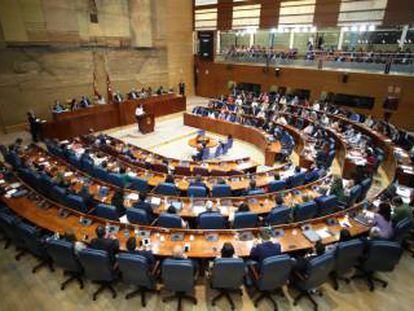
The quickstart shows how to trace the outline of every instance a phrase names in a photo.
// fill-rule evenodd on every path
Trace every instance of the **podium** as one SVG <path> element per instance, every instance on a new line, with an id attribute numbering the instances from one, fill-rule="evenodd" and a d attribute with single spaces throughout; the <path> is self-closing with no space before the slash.
<path id="1" fill-rule="evenodd" d="M 154 131 L 155 122 L 154 117 L 155 116 L 151 113 L 146 113 L 144 114 L 136 117 L 138 125 L 138 129 L 141 133 L 146 134 Z"/>

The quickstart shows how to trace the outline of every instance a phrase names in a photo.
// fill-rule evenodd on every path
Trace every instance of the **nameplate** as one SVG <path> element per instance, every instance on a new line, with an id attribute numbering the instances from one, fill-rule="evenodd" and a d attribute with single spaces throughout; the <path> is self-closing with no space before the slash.
<path id="1" fill-rule="evenodd" d="M 220 236 L 216 233 L 209 233 L 205 234 L 205 237 L 206 241 L 210 242 L 214 242 L 218 241 L 219 237 Z"/>
<path id="2" fill-rule="evenodd" d="M 184 233 L 178 232 L 174 233 L 171 236 L 171 241 L 175 242 L 178 241 L 183 241 L 184 239 Z"/>
<path id="3" fill-rule="evenodd" d="M 90 226 L 92 224 L 92 220 L 87 218 L 81 217 L 79 221 L 79 223 L 86 227 L 86 226 Z"/>
<path id="4" fill-rule="evenodd" d="M 245 231 L 247 232 L 243 232 L 239 234 L 239 240 L 242 241 L 250 241 L 254 239 L 254 235 L 249 231 Z"/>

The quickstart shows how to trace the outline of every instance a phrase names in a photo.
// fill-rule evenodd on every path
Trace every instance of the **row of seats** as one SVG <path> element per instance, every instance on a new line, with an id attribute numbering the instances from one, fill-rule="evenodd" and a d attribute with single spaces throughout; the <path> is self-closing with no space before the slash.
<path id="1" fill-rule="evenodd" d="M 380 283 L 385 287 L 388 283 L 376 277 L 375 272 L 391 272 L 398 263 L 402 254 L 402 249 L 398 241 L 368 240 L 353 239 L 336 245 L 333 250 L 310 259 L 305 271 L 295 270 L 295 259 L 286 254 L 266 258 L 260 265 L 251 265 L 240 258 L 218 258 L 214 260 L 209 276 L 211 287 L 219 292 L 212 300 L 213 306 L 219 298 L 225 297 L 234 310 L 235 305 L 230 295 L 231 292 L 240 292 L 242 286 L 254 287 L 260 294 L 254 301 L 255 307 L 263 299 L 269 299 L 276 309 L 278 304 L 271 295 L 287 284 L 298 293 L 294 300 L 295 305 L 304 297 L 309 298 L 316 310 L 317 304 L 312 295 L 315 289 L 332 279 L 335 289 L 338 290 L 340 279 L 355 266 L 360 273 L 352 277 L 365 279 L 370 289 L 374 290 L 374 281 Z M 2 206 L 0 212 L 0 232 L 19 249 L 20 253 L 15 257 L 18 261 L 26 251 L 39 259 L 40 263 L 33 268 L 33 274 L 45 265 L 54 271 L 53 264 L 63 269 L 70 277 L 61 284 L 62 291 L 70 282 L 77 280 L 83 289 L 83 277 L 99 284 L 99 288 L 92 296 L 95 301 L 100 293 L 106 289 L 110 290 L 114 299 L 117 295 L 111 284 L 120 279 L 127 284 L 136 286 L 137 290 L 126 295 L 127 300 L 140 293 L 143 308 L 146 304 L 145 293 L 156 291 L 158 281 L 162 281 L 163 287 L 175 294 L 164 301 L 177 297 L 180 309 L 182 299 L 190 299 L 193 303 L 197 303 L 197 299 L 187 294 L 193 291 L 196 279 L 196 266 L 193 260 L 168 258 L 162 261 L 160 268 L 149 266 L 145 258 L 140 255 L 128 253 L 118 253 L 115 263 L 105 251 L 85 248 L 76 253 L 72 242 L 56 239 L 49 234 L 21 220 Z"/>

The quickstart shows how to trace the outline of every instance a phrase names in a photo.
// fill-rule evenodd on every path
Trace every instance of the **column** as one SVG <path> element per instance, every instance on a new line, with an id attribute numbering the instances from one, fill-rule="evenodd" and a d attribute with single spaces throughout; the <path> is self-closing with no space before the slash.
<path id="1" fill-rule="evenodd" d="M 338 50 L 342 50 L 343 40 L 344 40 L 344 36 L 345 30 L 344 32 L 343 27 L 341 27 L 339 38 L 338 42 L 338 46 L 337 48 Z"/>
<path id="2" fill-rule="evenodd" d="M 255 35 L 253 31 L 252 31 L 249 33 L 250 37 L 250 46 L 253 46 L 254 44 L 254 37 Z"/>
<path id="3" fill-rule="evenodd" d="M 216 32 L 217 37 L 216 38 L 216 55 L 219 55 L 221 51 L 221 45 L 220 36 L 220 32 L 218 29 Z"/>
<path id="4" fill-rule="evenodd" d="M 289 48 L 292 49 L 293 49 L 294 45 L 294 29 L 291 29 L 290 35 Z"/>
<path id="5" fill-rule="evenodd" d="M 399 46 L 402 50 L 403 49 L 407 34 L 409 27 L 409 25 L 405 25 L 403 28 L 402 33 L 400 40 Z"/>

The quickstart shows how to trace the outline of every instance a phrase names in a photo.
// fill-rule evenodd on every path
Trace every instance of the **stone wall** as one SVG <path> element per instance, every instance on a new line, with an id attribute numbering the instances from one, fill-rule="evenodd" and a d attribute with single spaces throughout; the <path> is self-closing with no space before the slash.
<path id="1" fill-rule="evenodd" d="M 176 88 L 180 80 L 186 81 L 188 93 L 193 93 L 192 17 L 191 1 L 185 0 L 95 0 L 98 13 L 98 24 L 90 22 L 90 0 L 0 0 L 0 125 L 4 131 L 20 128 L 25 121 L 25 114 L 30 108 L 43 117 L 49 117 L 49 108 L 55 99 L 63 100 L 84 95 L 92 96 L 93 72 L 97 77 L 98 88 L 101 94 L 106 94 L 106 73 L 110 76 L 113 88 L 124 93 L 135 87 L 149 86 L 156 88 L 161 85 Z"/>

